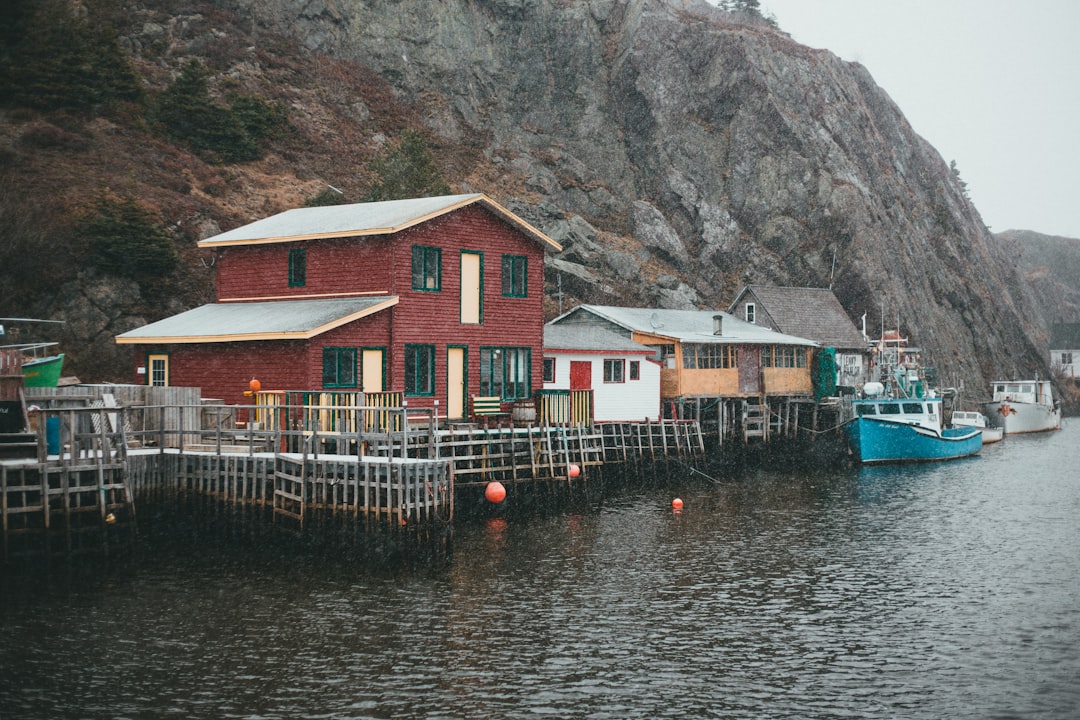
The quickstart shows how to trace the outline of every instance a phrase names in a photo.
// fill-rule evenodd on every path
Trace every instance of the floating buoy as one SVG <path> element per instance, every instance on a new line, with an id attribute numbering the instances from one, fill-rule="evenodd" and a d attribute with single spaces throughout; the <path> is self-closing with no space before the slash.
<path id="1" fill-rule="evenodd" d="M 571 464 L 569 467 L 569 476 L 576 479 L 580 474 L 580 467 L 576 464 Z"/>
<path id="2" fill-rule="evenodd" d="M 485 496 L 488 501 L 496 504 L 502 502 L 506 496 L 506 491 L 504 486 L 500 482 L 494 481 L 488 484 L 485 489 Z"/>
<path id="3" fill-rule="evenodd" d="M 677 510 L 681 510 L 683 507 L 683 501 L 679 498 L 675 498 L 672 502 L 673 509 Z"/>
<path id="4" fill-rule="evenodd" d="M 256 393 L 261 390 L 261 382 L 257 379 L 253 377 L 249 383 L 249 388 L 251 392 Z"/>
<path id="5" fill-rule="evenodd" d="M 105 522 L 110 525 L 115 524 L 116 520 L 116 516 L 110 511 L 105 517 Z"/>

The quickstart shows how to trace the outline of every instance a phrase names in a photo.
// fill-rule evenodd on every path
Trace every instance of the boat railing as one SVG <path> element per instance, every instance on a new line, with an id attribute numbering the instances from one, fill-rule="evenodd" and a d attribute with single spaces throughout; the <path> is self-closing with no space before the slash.
<path id="1" fill-rule="evenodd" d="M 53 348 L 58 346 L 59 342 L 40 342 L 36 343 L 28 343 L 4 345 L 0 346 L 0 351 L 17 351 L 32 358 L 39 358 L 48 356 Z"/>

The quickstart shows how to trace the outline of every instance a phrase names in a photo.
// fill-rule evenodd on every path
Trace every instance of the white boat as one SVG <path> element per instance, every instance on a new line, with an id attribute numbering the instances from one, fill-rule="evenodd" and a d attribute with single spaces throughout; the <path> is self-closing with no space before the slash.
<path id="1" fill-rule="evenodd" d="M 981 432 L 984 445 L 1002 440 L 1004 434 L 1002 427 L 992 427 L 988 426 L 987 419 L 981 412 L 973 411 L 958 411 L 952 411 L 951 422 L 952 427 L 973 427 L 978 428 Z"/>
<path id="2" fill-rule="evenodd" d="M 1046 431 L 1060 429 L 1061 423 L 1061 406 L 1053 396 L 1051 382 L 1047 380 L 1029 380 L 1025 381 L 994 381 L 993 386 L 993 399 L 983 407 L 990 426 L 1002 428 L 1004 434 L 1013 434 Z"/>

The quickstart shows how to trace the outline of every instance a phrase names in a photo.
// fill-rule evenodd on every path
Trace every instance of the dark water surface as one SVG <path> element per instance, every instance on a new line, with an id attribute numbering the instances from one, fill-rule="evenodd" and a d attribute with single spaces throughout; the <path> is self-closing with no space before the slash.
<path id="1" fill-rule="evenodd" d="M 1005 439 L 976 458 L 944 464 L 805 473 L 757 470 L 714 478 L 672 476 L 606 500 L 587 511 L 459 523 L 450 558 L 375 569 L 335 552 L 226 546 L 178 537 L 145 554 L 134 569 L 42 585 L 7 581 L 0 600 L 0 718 L 818 718 L 1080 718 L 1080 420 L 1071 420 L 1061 432 Z M 676 494 L 686 503 L 679 515 L 670 508 Z"/>

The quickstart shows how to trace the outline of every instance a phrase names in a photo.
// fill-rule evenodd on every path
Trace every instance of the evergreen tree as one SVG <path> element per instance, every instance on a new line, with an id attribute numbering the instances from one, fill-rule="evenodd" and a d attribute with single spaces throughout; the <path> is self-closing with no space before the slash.
<path id="1" fill-rule="evenodd" d="M 43 110 L 64 109 L 88 110 L 117 101 L 141 101 L 142 93 L 138 79 L 129 60 L 120 47 L 118 35 L 108 16 L 106 1 L 88 2 L 83 13 L 74 15 L 68 3 L 46 1 L 36 6 L 23 0 L 16 0 L 9 6 L 5 4 L 0 19 L 9 24 L 0 35 L 4 62 L 0 63 L 0 97 L 6 105 L 30 107 Z"/>
<path id="2" fill-rule="evenodd" d="M 450 193 L 449 185 L 444 181 L 422 136 L 417 131 L 405 130 L 397 146 L 384 155 L 377 157 L 370 162 L 369 169 L 378 178 L 365 198 L 368 201 L 390 200 L 443 195 Z"/>
<path id="3" fill-rule="evenodd" d="M 212 103 L 209 93 L 209 71 L 201 62 L 193 61 L 185 65 L 179 77 L 158 97 L 153 117 L 162 127 L 167 135 L 185 144 L 198 153 L 213 154 L 227 162 L 239 162 L 257 159 L 262 156 L 261 142 L 284 121 L 284 114 L 279 108 L 255 96 L 237 95 L 232 98 L 232 107 L 228 108 Z"/>
<path id="4" fill-rule="evenodd" d="M 117 276 L 143 281 L 163 277 L 171 273 L 178 264 L 178 256 L 171 237 L 155 218 L 131 199 L 120 200 L 103 197 L 94 201 L 90 211 L 79 224 L 79 230 L 89 243 L 92 251 L 91 262 L 102 271 Z"/>
<path id="5" fill-rule="evenodd" d="M 958 168 L 955 160 L 951 160 L 949 168 L 954 179 L 959 186 L 963 194 L 967 198 L 969 198 L 967 183 L 960 178 Z"/>

